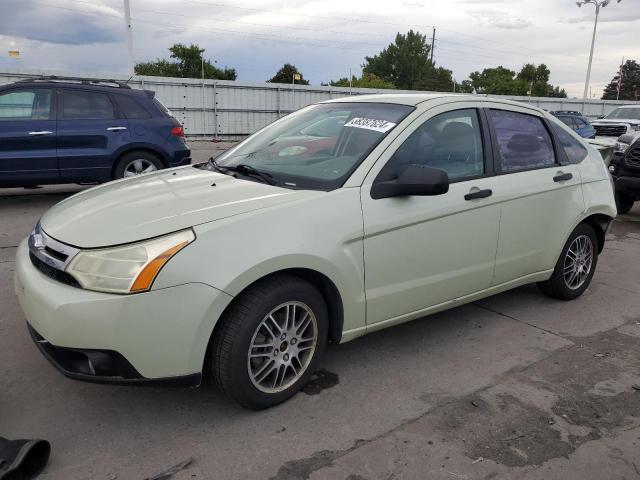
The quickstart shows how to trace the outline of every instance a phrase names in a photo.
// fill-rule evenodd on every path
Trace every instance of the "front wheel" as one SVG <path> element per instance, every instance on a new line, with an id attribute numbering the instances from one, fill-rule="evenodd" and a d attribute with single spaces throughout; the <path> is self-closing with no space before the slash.
<path id="1" fill-rule="evenodd" d="M 633 206 L 635 201 L 633 197 L 622 192 L 616 190 L 615 195 L 615 200 L 618 214 L 625 214 L 629 212 Z"/>
<path id="2" fill-rule="evenodd" d="M 595 232 L 589 224 L 580 224 L 572 233 L 567 241 L 557 262 L 550 280 L 537 283 L 542 291 L 554 298 L 565 300 L 571 300 L 580 296 L 588 287 L 594 274 L 597 263 L 598 253 L 598 242 Z"/>
<path id="3" fill-rule="evenodd" d="M 315 370 L 324 351 L 327 340 L 328 324 L 327 308 L 322 296 L 314 286 L 295 276 L 279 275 L 257 283 L 239 296 L 221 319 L 222 323 L 214 336 L 209 357 L 215 381 L 225 394 L 243 406 L 252 409 L 261 409 L 271 407 L 288 399 L 301 389 Z"/>

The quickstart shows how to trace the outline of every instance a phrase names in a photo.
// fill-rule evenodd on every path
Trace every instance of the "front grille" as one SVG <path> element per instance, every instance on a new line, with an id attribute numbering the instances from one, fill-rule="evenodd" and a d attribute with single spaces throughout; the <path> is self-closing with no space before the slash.
<path id="1" fill-rule="evenodd" d="M 595 130 L 597 136 L 613 136 L 618 137 L 626 133 L 627 133 L 627 129 L 626 125 L 594 125 Z"/>
<path id="2" fill-rule="evenodd" d="M 67 285 L 79 288 L 81 287 L 80 285 L 72 276 L 65 272 L 57 269 L 47 264 L 38 258 L 31 252 L 29 254 L 32 263 L 36 269 L 37 269 L 46 276 L 52 279 Z"/>
<path id="3" fill-rule="evenodd" d="M 640 169 L 640 142 L 637 142 L 629 148 L 624 158 L 624 163 L 625 161 L 626 166 L 637 169 Z"/>

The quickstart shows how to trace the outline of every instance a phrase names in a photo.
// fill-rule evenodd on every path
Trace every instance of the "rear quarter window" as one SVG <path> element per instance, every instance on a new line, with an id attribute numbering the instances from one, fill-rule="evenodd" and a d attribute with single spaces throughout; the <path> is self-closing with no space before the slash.
<path id="1" fill-rule="evenodd" d="M 151 114 L 134 98 L 126 95 L 116 94 L 114 97 L 117 105 L 123 115 L 128 119 L 147 119 L 151 118 Z"/>
<path id="2" fill-rule="evenodd" d="M 550 123 L 557 138 L 560 142 L 565 152 L 570 163 L 575 164 L 582 162 L 588 156 L 588 150 L 581 142 L 555 122 L 551 121 Z"/>

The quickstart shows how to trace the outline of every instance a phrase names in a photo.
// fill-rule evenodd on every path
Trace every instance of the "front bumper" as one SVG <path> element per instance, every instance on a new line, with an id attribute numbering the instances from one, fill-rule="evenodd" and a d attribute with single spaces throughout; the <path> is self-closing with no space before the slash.
<path id="1" fill-rule="evenodd" d="M 15 291 L 37 345 L 46 357 L 67 376 L 78 379 L 106 383 L 164 383 L 195 384 L 199 383 L 208 343 L 215 323 L 231 300 L 231 296 L 205 284 L 192 283 L 131 295 L 117 295 L 88 291 L 52 280 L 36 269 L 30 261 L 26 241 L 22 241 L 16 253 Z M 93 356 L 108 363 L 93 362 L 97 369 L 81 359 Z"/>

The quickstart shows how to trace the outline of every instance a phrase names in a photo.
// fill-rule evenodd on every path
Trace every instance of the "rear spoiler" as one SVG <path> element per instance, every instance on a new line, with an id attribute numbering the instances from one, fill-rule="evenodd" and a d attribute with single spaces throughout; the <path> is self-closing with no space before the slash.
<path id="1" fill-rule="evenodd" d="M 155 91 L 147 90 L 143 90 L 148 97 L 152 99 L 155 97 Z"/>

